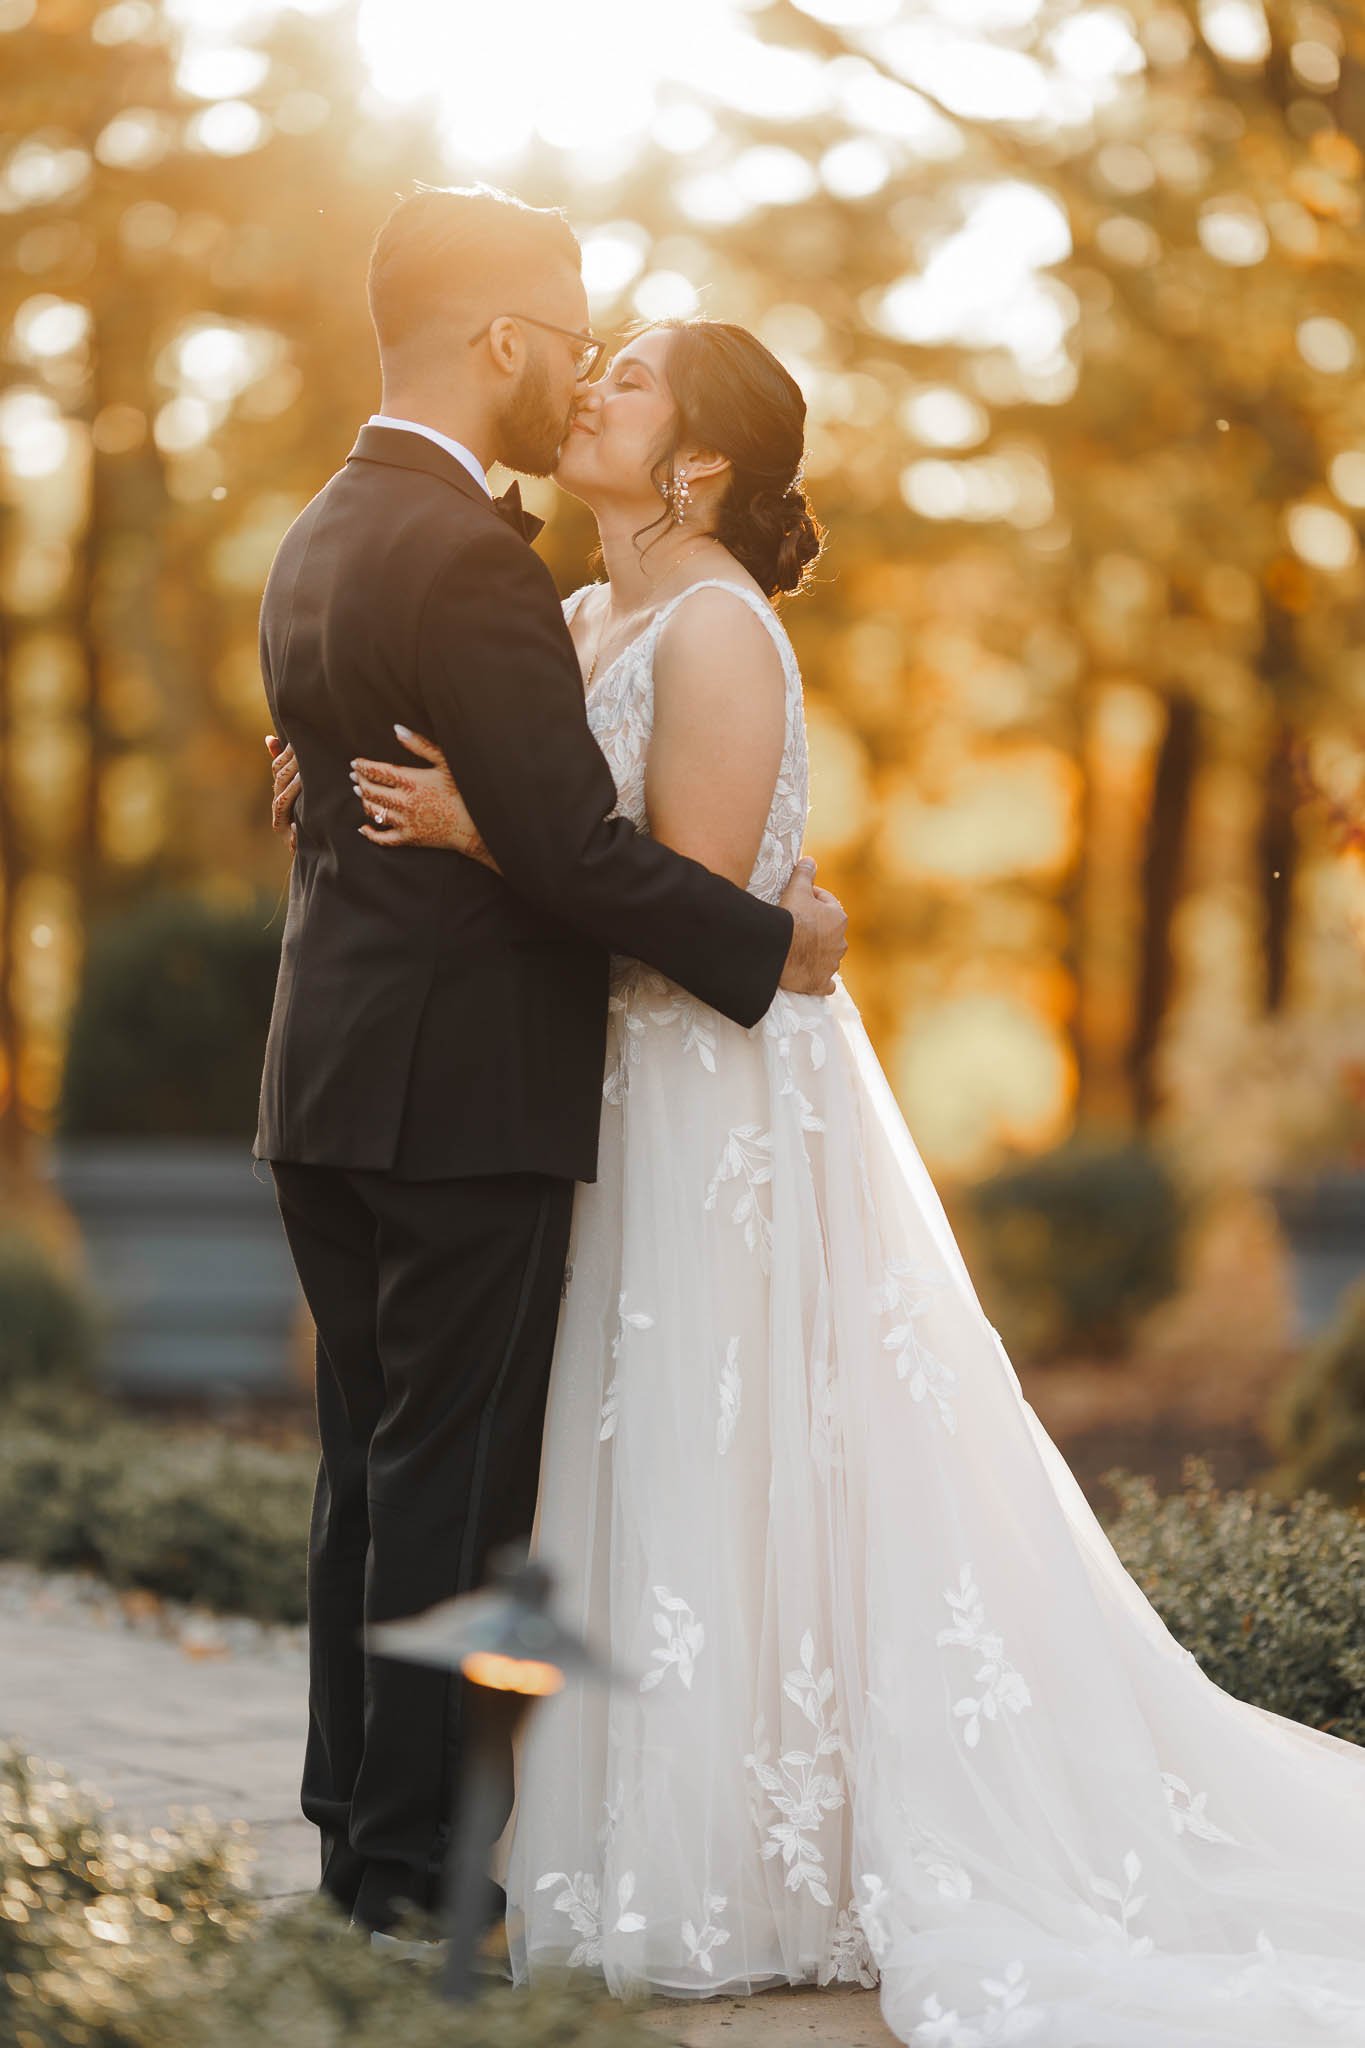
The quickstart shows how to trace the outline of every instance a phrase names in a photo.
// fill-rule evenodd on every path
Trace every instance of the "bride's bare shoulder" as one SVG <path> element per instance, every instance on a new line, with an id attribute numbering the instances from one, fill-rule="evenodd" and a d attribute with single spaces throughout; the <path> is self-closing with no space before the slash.
<path id="1" fill-rule="evenodd" d="M 742 650 L 746 659 L 760 658 L 760 648 L 776 661 L 775 608 L 753 579 L 740 575 L 700 579 L 685 587 L 665 606 L 657 652 L 674 663 L 710 658 L 720 645 Z"/>
<path id="2" fill-rule="evenodd" d="M 654 666 L 656 701 L 687 701 L 697 707 L 725 705 L 739 691 L 752 705 L 765 700 L 779 716 L 785 693 L 785 670 L 773 624 L 776 614 L 757 586 L 728 577 L 687 587 L 687 603 L 673 601 L 658 637 Z"/>

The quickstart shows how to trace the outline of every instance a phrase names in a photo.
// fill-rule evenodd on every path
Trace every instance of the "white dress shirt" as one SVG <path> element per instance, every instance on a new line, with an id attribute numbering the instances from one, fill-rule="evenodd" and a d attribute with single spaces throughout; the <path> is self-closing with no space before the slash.
<path id="1" fill-rule="evenodd" d="M 411 432 L 425 437 L 461 462 L 491 498 L 492 494 L 484 468 L 477 457 L 465 446 L 452 438 L 429 426 L 414 421 L 381 414 L 372 414 L 367 424 Z"/>

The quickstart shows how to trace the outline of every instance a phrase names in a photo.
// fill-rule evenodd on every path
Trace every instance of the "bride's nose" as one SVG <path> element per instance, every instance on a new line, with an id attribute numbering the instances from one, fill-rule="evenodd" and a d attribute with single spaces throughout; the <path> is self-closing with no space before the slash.
<path id="1" fill-rule="evenodd" d="M 602 398 L 600 387 L 595 383 L 580 382 L 575 393 L 575 410 L 577 414 L 586 415 L 595 414 L 601 410 Z"/>

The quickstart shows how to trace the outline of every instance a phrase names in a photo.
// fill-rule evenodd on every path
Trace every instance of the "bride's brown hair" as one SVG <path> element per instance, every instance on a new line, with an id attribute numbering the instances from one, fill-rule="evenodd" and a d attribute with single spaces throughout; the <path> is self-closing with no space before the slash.
<path id="1" fill-rule="evenodd" d="M 808 585 L 825 537 L 801 482 L 806 404 L 798 385 L 770 350 L 746 328 L 699 316 L 647 322 L 638 331 L 667 331 L 673 336 L 663 374 L 678 411 L 670 444 L 653 465 L 650 476 L 662 491 L 672 485 L 676 449 L 688 443 L 717 451 L 731 462 L 731 479 L 716 514 L 715 534 L 770 597 L 799 591 Z M 644 533 L 672 517 L 667 510 Z"/>

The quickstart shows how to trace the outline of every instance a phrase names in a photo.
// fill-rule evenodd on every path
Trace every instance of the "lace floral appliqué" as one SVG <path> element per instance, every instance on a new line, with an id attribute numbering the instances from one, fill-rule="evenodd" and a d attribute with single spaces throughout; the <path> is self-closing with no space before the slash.
<path id="1" fill-rule="evenodd" d="M 703 1896 L 700 1929 L 690 1918 L 682 1922 L 680 1930 L 688 1960 L 695 1963 L 707 1976 L 714 1975 L 713 1951 L 731 1940 L 730 1932 L 718 1923 L 728 1907 L 725 1895 L 707 1891 Z"/>
<path id="2" fill-rule="evenodd" d="M 615 1370 L 605 1390 L 600 1413 L 599 1441 L 608 1441 L 615 1435 L 620 1401 L 619 1381 L 620 1375 L 619 1362 L 627 1329 L 646 1330 L 654 1327 L 654 1317 L 642 1312 L 628 1312 L 624 1293 L 619 1296 L 618 1311 L 618 1330 L 611 1346 L 611 1356 Z"/>
<path id="3" fill-rule="evenodd" d="M 734 1180 L 743 1183 L 731 1212 L 731 1220 L 743 1229 L 746 1248 L 757 1252 L 763 1271 L 770 1269 L 773 1227 L 761 1193 L 772 1180 L 772 1132 L 763 1132 L 757 1123 L 746 1123 L 730 1131 L 721 1158 L 707 1189 L 703 1206 L 708 1211 L 716 1208 L 721 1186 Z"/>
<path id="4" fill-rule="evenodd" d="M 812 1748 L 785 1750 L 773 1765 L 761 1718 L 755 1729 L 755 1749 L 744 1758 L 780 1819 L 768 1825 L 762 1855 L 766 1861 L 780 1854 L 786 1867 L 785 1886 L 794 1892 L 804 1885 L 819 1905 L 832 1906 L 823 1853 L 814 1839 L 826 1814 L 839 1810 L 846 1801 L 841 1781 L 820 1767 L 822 1759 L 844 1753 L 836 1710 L 827 1711 L 834 1686 L 832 1667 L 813 1672 L 814 1645 L 811 1631 L 805 1632 L 800 1645 L 801 1667 L 785 1676 L 782 1689 L 810 1723 L 816 1735 Z"/>
<path id="5" fill-rule="evenodd" d="M 1169 1772 L 1163 1772 L 1162 1777 L 1173 1827 L 1175 1834 L 1187 1833 L 1204 1841 L 1238 1846 L 1234 1837 L 1212 1823 L 1205 1813 L 1207 1793 L 1193 1795 L 1189 1786 L 1183 1779 Z"/>
<path id="6" fill-rule="evenodd" d="M 654 1648 L 651 1654 L 658 1663 L 658 1668 L 649 1672 L 640 1680 L 640 1692 L 650 1691 L 661 1683 L 670 1668 L 675 1668 L 684 1688 L 690 1690 L 695 1670 L 695 1660 L 704 1644 L 704 1629 L 687 1602 L 662 1586 L 655 1586 L 652 1591 L 660 1609 L 654 1616 L 655 1631 L 663 1638 L 662 1644 Z"/>
<path id="7" fill-rule="evenodd" d="M 740 1339 L 736 1335 L 729 1339 L 726 1358 L 719 1375 L 719 1411 L 717 1419 L 717 1450 L 722 1455 L 728 1451 L 733 1441 L 741 1407 L 742 1383 L 738 1360 Z"/>
<path id="8" fill-rule="evenodd" d="M 894 1355 L 898 1379 L 908 1382 L 909 1392 L 916 1402 L 931 1398 L 945 1430 L 952 1435 L 956 1430 L 956 1413 L 952 1403 L 958 1374 L 929 1348 L 916 1326 L 932 1305 L 935 1291 L 946 1283 L 943 1273 L 920 1268 L 895 1258 L 886 1264 L 883 1282 L 874 1291 L 874 1306 L 881 1315 L 893 1319 L 893 1325 L 883 1336 L 883 1348 Z"/>
<path id="9" fill-rule="evenodd" d="M 574 1931 L 582 1937 L 568 1957 L 568 1967 L 600 1967 L 602 1958 L 603 1925 L 598 1879 L 590 1873 L 579 1870 L 571 1876 L 562 1871 L 547 1872 L 536 1881 L 535 1890 L 540 1893 L 557 1883 L 565 1887 L 553 1901 L 554 1909 L 565 1913 Z M 629 1910 L 635 1887 L 634 1873 L 626 1872 L 620 1879 L 617 1890 L 617 1916 L 612 1924 L 612 1932 L 627 1933 L 643 1930 L 647 1924 L 645 1917 Z"/>
<path id="10" fill-rule="evenodd" d="M 956 1617 L 952 1626 L 937 1632 L 936 1642 L 940 1647 L 956 1644 L 976 1651 L 983 1659 L 972 1675 L 983 1684 L 979 1693 L 960 1697 L 954 1704 L 953 1715 L 962 1721 L 964 1742 L 971 1749 L 979 1743 L 983 1721 L 995 1721 L 1005 1710 L 1017 1714 L 1032 1703 L 1030 1691 L 1022 1676 L 1004 1655 L 1003 1637 L 986 1626 L 984 1607 L 969 1563 L 962 1565 L 958 1589 L 945 1589 L 944 1597 Z"/>

